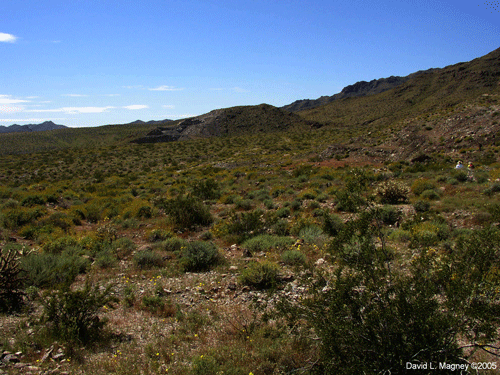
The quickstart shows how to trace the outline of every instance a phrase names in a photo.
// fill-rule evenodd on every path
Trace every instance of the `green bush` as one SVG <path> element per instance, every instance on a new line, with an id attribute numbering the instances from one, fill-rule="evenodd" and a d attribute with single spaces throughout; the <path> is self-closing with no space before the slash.
<path id="1" fill-rule="evenodd" d="M 162 256 L 156 253 L 151 250 L 145 250 L 137 252 L 135 255 L 134 253 L 133 261 L 138 268 L 145 269 L 149 269 L 155 267 L 163 267 L 164 263 Z"/>
<path id="2" fill-rule="evenodd" d="M 161 248 L 166 251 L 175 252 L 181 251 L 181 249 L 187 247 L 188 243 L 188 241 L 182 238 L 176 237 L 172 237 L 167 239 L 161 243 Z"/>
<path id="3" fill-rule="evenodd" d="M 192 186 L 192 194 L 197 197 L 204 200 L 216 200 L 220 198 L 221 194 L 219 184 L 215 180 L 211 179 L 206 180 L 197 182 Z"/>
<path id="4" fill-rule="evenodd" d="M 430 208 L 430 203 L 426 201 L 420 200 L 416 201 L 413 206 L 416 212 L 419 213 L 428 212 Z"/>
<path id="5" fill-rule="evenodd" d="M 383 223 L 389 225 L 393 225 L 400 221 L 402 217 L 401 211 L 396 208 L 389 206 L 385 206 L 380 209 L 380 217 Z"/>
<path id="6" fill-rule="evenodd" d="M 435 184 L 431 181 L 428 179 L 424 178 L 420 178 L 413 182 L 413 183 L 411 187 L 411 190 L 416 196 L 420 196 L 424 191 L 429 190 L 433 190 L 437 188 Z"/>
<path id="7" fill-rule="evenodd" d="M 248 249 L 251 253 L 266 252 L 272 249 L 272 248 L 280 251 L 290 246 L 295 242 L 292 238 L 283 236 L 275 236 L 264 234 L 249 239 L 242 243 L 241 247 Z"/>
<path id="8" fill-rule="evenodd" d="M 430 189 L 422 192 L 422 193 L 420 196 L 421 198 L 429 200 L 439 200 L 440 198 L 439 194 L 434 190 L 430 190 Z"/>
<path id="9" fill-rule="evenodd" d="M 161 200 L 157 202 L 158 207 L 165 210 L 165 213 L 170 216 L 175 224 L 182 228 L 188 228 L 199 225 L 208 225 L 212 223 L 213 219 L 207 206 L 206 206 L 196 197 L 180 195 L 173 199 Z"/>
<path id="10" fill-rule="evenodd" d="M 325 211 L 323 215 L 323 223 L 322 228 L 323 232 L 331 236 L 336 236 L 342 229 L 343 223 L 339 216 L 333 214 L 329 214 Z"/>
<path id="11" fill-rule="evenodd" d="M 440 253 L 434 249 L 423 249 L 416 254 L 406 268 L 395 268 L 391 257 L 383 256 L 387 249 L 374 247 L 374 237 L 380 235 L 376 212 L 369 212 L 347 222 L 329 250 L 339 266 L 333 275 L 323 282 L 311 287 L 308 295 L 298 303 L 283 298 L 277 306 L 277 316 L 285 317 L 290 325 L 301 325 L 304 320 L 309 324 L 301 329 L 305 338 L 311 327 L 320 343 L 319 359 L 315 367 L 315 373 L 356 375 L 361 373 L 372 374 L 392 373 L 397 374 L 410 373 L 407 364 L 437 363 L 441 362 L 464 364 L 464 348 L 469 344 L 477 349 L 495 343 L 499 334 L 497 328 L 500 321 L 500 307 L 498 296 L 500 259 L 498 258 L 500 238 L 500 231 L 493 229 L 481 230 L 460 239 L 452 251 Z"/>
<path id="12" fill-rule="evenodd" d="M 186 271 L 204 271 L 208 270 L 219 262 L 220 258 L 217 248 L 212 242 L 195 241 L 188 244 L 182 251 L 182 255 L 181 262 Z"/>
<path id="13" fill-rule="evenodd" d="M 258 289 L 263 289 L 274 288 L 276 285 L 278 280 L 279 268 L 277 264 L 269 261 L 265 261 L 261 262 L 253 262 L 248 265 L 241 273 L 239 279 L 242 284 L 248 285 L 254 287 Z"/>
<path id="14" fill-rule="evenodd" d="M 282 207 L 276 211 L 276 216 L 279 218 L 286 218 L 290 216 L 291 212 L 290 208 L 286 207 Z"/>
<path id="15" fill-rule="evenodd" d="M 281 261 L 285 264 L 290 265 L 302 265 L 306 263 L 306 255 L 303 253 L 297 250 L 288 250 L 283 253 L 281 257 Z"/>
<path id="16" fill-rule="evenodd" d="M 43 311 L 40 321 L 54 338 L 68 342 L 72 342 L 80 344 L 86 344 L 97 341 L 100 337 L 106 322 L 99 317 L 99 312 L 102 308 L 117 300 L 112 295 L 112 288 L 109 286 L 103 290 L 96 284 L 93 288 L 87 280 L 84 288 L 80 290 L 72 291 L 68 288 L 58 291 L 50 293 L 42 299 Z"/>
<path id="17" fill-rule="evenodd" d="M 61 285 L 70 285 L 75 279 L 78 274 L 85 273 L 90 265 L 90 260 L 81 256 L 67 252 L 64 252 L 59 255 L 43 253 L 33 253 L 21 258 L 21 268 L 25 271 L 26 279 L 26 285 L 42 288 L 47 287 L 55 288 Z"/>

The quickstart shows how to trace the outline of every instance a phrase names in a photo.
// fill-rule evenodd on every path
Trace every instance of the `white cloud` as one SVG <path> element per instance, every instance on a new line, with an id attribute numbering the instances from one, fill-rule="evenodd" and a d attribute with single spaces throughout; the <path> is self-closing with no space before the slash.
<path id="1" fill-rule="evenodd" d="M 128 86 L 122 86 L 123 88 L 130 89 L 139 89 L 144 87 L 141 85 L 130 85 Z"/>
<path id="2" fill-rule="evenodd" d="M 161 86 L 154 88 L 148 88 L 148 90 L 153 91 L 176 91 L 185 90 L 182 88 L 177 88 L 173 86 L 161 85 L 163 86 Z"/>
<path id="3" fill-rule="evenodd" d="M 0 122 L 17 123 L 28 122 L 33 123 L 49 121 L 54 121 L 67 120 L 67 118 L 31 118 L 27 119 L 0 119 Z"/>
<path id="4" fill-rule="evenodd" d="M 163 108 L 173 109 L 176 107 L 173 105 L 162 105 Z"/>
<path id="5" fill-rule="evenodd" d="M 8 95 L 0 95 L 0 104 L 14 104 L 28 102 L 27 100 L 13 99 L 9 98 L 12 96 Z"/>
<path id="6" fill-rule="evenodd" d="M 235 88 L 230 89 L 235 92 L 242 93 L 249 92 L 248 90 L 238 87 L 233 87 Z"/>
<path id="7" fill-rule="evenodd" d="M 131 105 L 127 106 L 124 106 L 123 108 L 131 110 L 137 110 L 149 108 L 149 106 L 147 105 Z"/>
<path id="8" fill-rule="evenodd" d="M 17 39 L 17 37 L 11 34 L 4 33 L 0 33 L 0 42 L 15 43 Z"/>
<path id="9" fill-rule="evenodd" d="M 4 105 L 0 105 L 0 113 L 6 113 L 19 112 L 23 110 L 23 108 L 21 107 L 13 107 Z"/>
<path id="10" fill-rule="evenodd" d="M 81 94 L 64 94 L 61 96 L 70 97 L 86 97 L 89 95 Z"/>
<path id="11" fill-rule="evenodd" d="M 112 109 L 116 107 L 108 106 L 106 107 L 65 107 L 54 109 L 49 109 L 29 110 L 25 112 L 42 112 L 46 113 L 55 112 L 62 112 L 68 114 L 94 113 L 101 113 L 105 112 L 109 109 Z"/>

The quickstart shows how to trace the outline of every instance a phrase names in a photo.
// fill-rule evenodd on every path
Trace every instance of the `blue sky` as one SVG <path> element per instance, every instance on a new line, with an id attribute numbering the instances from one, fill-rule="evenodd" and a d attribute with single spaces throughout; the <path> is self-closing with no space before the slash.
<path id="1" fill-rule="evenodd" d="M 90 0 L 2 0 L 0 7 L 0 125 L 35 123 L 49 120 L 72 127 L 94 126 L 144 120 L 176 119 L 201 114 L 217 108 L 265 103 L 281 106 L 297 100 L 335 94 L 348 84 L 394 75 L 406 75 L 419 70 L 450 65 L 480 57 L 500 47 L 500 6 L 498 1 L 454 0 L 371 0 L 328 1 L 320 0 L 144 0 L 140 1 Z"/>

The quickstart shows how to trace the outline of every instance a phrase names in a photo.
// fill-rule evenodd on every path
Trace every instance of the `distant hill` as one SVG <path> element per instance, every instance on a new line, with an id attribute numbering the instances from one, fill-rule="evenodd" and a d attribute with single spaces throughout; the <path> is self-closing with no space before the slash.
<path id="1" fill-rule="evenodd" d="M 321 127 L 321 125 L 312 121 L 308 121 L 295 114 L 267 104 L 261 104 L 256 106 L 241 106 L 214 110 L 206 114 L 178 121 L 167 127 L 160 127 L 150 132 L 144 137 L 134 140 L 135 143 L 148 143 L 165 142 L 198 138 L 203 138 L 217 136 L 230 136 L 246 134 L 265 133 L 295 129 L 307 129 Z"/>
<path id="2" fill-rule="evenodd" d="M 60 129 L 67 128 L 67 126 L 61 125 L 57 125 L 51 121 L 47 121 L 39 124 L 32 124 L 22 125 L 14 124 L 10 126 L 0 126 L 0 133 L 24 132 L 42 131 Z"/>
<path id="3" fill-rule="evenodd" d="M 311 109 L 330 103 L 337 100 L 353 97 L 358 97 L 378 94 L 391 89 L 400 85 L 420 74 L 434 71 L 438 69 L 430 69 L 428 70 L 416 72 L 404 77 L 398 76 L 392 76 L 385 78 L 375 79 L 368 82 L 366 81 L 360 81 L 348 86 L 344 87 L 341 92 L 330 96 L 323 96 L 317 99 L 306 99 L 298 100 L 281 108 L 292 112 L 296 112 L 304 110 Z"/>

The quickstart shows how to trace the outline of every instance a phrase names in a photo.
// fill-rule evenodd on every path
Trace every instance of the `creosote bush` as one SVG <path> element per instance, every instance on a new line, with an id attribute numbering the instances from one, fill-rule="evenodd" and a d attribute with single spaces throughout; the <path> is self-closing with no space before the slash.
<path id="1" fill-rule="evenodd" d="M 198 198 L 191 196 L 178 195 L 175 199 L 160 199 L 156 202 L 156 206 L 166 211 L 164 212 L 170 216 L 176 225 L 182 228 L 188 228 L 199 225 L 203 226 L 211 224 L 213 222 L 213 218 L 207 206 Z"/>
<path id="2" fill-rule="evenodd" d="M 257 289 L 266 289 L 275 287 L 278 281 L 279 269 L 278 265 L 276 263 L 268 261 L 264 261 L 260 262 L 253 262 L 248 265 L 249 266 L 242 271 L 239 279 L 241 283 L 246 285 L 251 286 Z"/>
<path id="3" fill-rule="evenodd" d="M 183 247 L 181 251 L 182 259 L 181 257 L 181 262 L 186 271 L 204 271 L 208 270 L 220 261 L 220 257 L 217 248 L 212 242 L 198 241 L 193 241 L 195 242 L 188 243 L 187 246 Z"/>
<path id="4" fill-rule="evenodd" d="M 101 309 L 117 300 L 112 295 L 112 285 L 101 290 L 100 285 L 95 285 L 93 288 L 88 280 L 83 289 L 73 291 L 67 288 L 49 293 L 42 299 L 43 311 L 40 322 L 45 325 L 47 330 L 55 339 L 82 344 L 88 344 L 99 339 L 107 321 L 101 319 L 98 314 Z"/>

